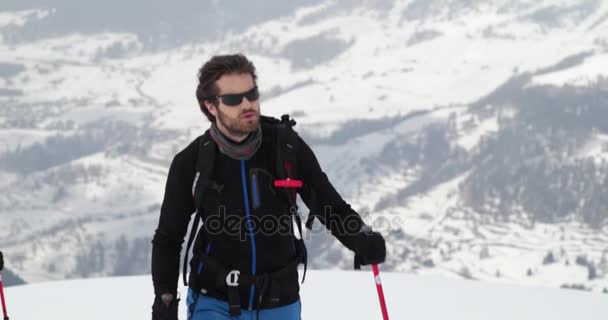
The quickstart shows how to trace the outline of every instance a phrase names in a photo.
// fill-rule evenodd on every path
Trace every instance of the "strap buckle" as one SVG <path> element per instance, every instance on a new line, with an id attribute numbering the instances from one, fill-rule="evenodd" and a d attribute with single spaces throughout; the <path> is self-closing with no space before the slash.
<path id="1" fill-rule="evenodd" d="M 240 271 L 238 270 L 231 270 L 227 275 L 225 281 L 226 279 L 226 282 L 227 286 L 232 287 L 238 287 L 239 285 L 239 281 Z"/>

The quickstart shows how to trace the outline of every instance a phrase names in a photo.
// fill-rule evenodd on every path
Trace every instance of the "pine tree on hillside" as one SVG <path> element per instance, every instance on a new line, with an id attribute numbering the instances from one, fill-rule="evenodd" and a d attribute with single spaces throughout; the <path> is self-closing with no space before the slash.
<path id="1" fill-rule="evenodd" d="M 554 255 L 552 251 L 548 251 L 544 258 L 543 259 L 543 265 L 551 264 L 556 262 L 555 256 Z"/>

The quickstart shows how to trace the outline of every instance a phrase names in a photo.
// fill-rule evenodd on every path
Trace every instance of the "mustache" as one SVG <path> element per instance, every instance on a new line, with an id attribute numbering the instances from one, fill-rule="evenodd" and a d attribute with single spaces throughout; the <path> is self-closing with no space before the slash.
<path id="1" fill-rule="evenodd" d="M 259 112 L 257 110 L 253 109 L 246 109 L 248 110 L 243 110 L 240 115 L 242 116 L 243 115 L 247 113 L 252 113 L 259 114 Z"/>

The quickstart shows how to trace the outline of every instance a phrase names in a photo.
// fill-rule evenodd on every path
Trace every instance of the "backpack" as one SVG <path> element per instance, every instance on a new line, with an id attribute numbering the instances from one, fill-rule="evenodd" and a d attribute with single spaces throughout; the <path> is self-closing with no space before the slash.
<path id="1" fill-rule="evenodd" d="M 301 181 L 295 179 L 297 167 L 296 157 L 299 139 L 297 133 L 292 129 L 296 122 L 287 115 L 282 115 L 280 119 L 265 116 L 261 116 L 261 123 L 275 127 L 277 133 L 276 140 L 276 161 L 274 186 L 280 190 L 289 202 L 289 211 L 296 223 L 300 237 L 295 237 L 300 251 L 298 264 L 303 262 L 304 266 L 303 282 L 305 278 L 307 265 L 307 252 L 302 235 L 302 225 L 296 201 L 297 194 L 295 189 L 302 186 Z M 188 255 L 192 245 L 198 237 L 204 237 L 204 230 L 198 231 L 199 224 L 202 218 L 201 205 L 204 196 L 201 191 L 203 187 L 222 188 L 210 179 L 213 172 L 217 148 L 208 131 L 199 138 L 198 152 L 195 177 L 192 190 L 196 211 L 185 253 L 183 267 L 183 279 L 184 285 L 189 285 L 186 276 L 189 262 Z"/>

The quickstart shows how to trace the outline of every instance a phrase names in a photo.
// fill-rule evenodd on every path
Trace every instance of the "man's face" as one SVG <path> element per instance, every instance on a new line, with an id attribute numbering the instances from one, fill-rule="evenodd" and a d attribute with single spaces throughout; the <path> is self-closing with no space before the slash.
<path id="1" fill-rule="evenodd" d="M 241 138 L 258 129 L 260 118 L 260 112 L 259 99 L 254 101 L 250 101 L 244 96 L 241 102 L 238 106 L 229 106 L 224 104 L 221 98 L 217 107 L 211 103 L 206 103 L 207 108 L 216 118 L 216 122 L 219 128 L 231 138 Z M 226 74 L 220 77 L 216 82 L 219 92 L 219 96 L 227 94 L 236 94 L 245 93 L 256 86 L 251 75 L 247 73 L 241 74 Z"/>

